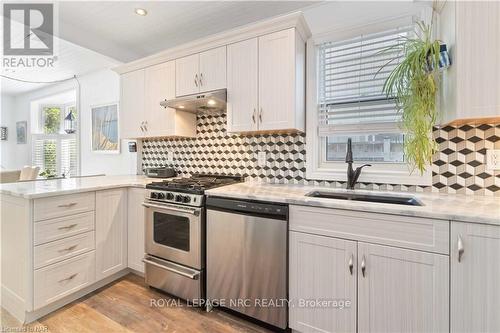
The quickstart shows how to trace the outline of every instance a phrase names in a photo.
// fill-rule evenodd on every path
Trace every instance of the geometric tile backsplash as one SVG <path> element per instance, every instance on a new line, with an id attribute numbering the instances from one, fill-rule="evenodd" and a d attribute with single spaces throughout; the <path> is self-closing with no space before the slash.
<path id="1" fill-rule="evenodd" d="M 305 180 L 305 161 L 306 157 L 305 134 L 277 134 L 233 135 L 226 132 L 226 115 L 214 116 L 198 115 L 197 138 L 169 138 L 149 139 L 143 141 L 143 168 L 168 165 L 174 166 L 181 176 L 194 173 L 239 174 L 245 176 L 247 180 L 264 182 L 324 185 L 335 187 L 346 186 L 343 182 L 312 180 Z M 500 196 L 500 171 L 491 171 L 486 169 L 485 160 L 486 149 L 500 149 L 500 124 L 482 124 L 477 125 L 447 126 L 435 129 L 433 134 L 439 146 L 439 152 L 435 154 L 432 169 L 432 186 L 406 186 L 402 184 L 384 184 L 362 183 L 358 185 L 360 188 L 417 192 L 426 191 Z M 260 150 L 266 152 L 267 159 L 265 166 L 258 166 L 257 154 Z M 167 163 L 167 152 L 171 152 L 175 155 L 173 163 Z"/>

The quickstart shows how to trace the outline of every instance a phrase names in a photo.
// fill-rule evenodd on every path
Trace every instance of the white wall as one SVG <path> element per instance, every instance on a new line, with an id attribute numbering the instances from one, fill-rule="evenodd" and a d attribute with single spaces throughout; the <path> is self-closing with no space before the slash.
<path id="1" fill-rule="evenodd" d="M 19 169 L 26 165 L 30 164 L 30 136 L 28 135 L 26 144 L 17 144 L 16 135 L 16 121 L 28 121 L 28 131 L 30 127 L 29 117 L 30 111 L 29 105 L 24 109 L 18 109 L 16 103 L 16 98 L 11 96 L 2 94 L 1 98 L 0 121 L 0 126 L 4 126 L 8 127 L 8 140 L 4 141 L 0 141 L 0 170 L 12 170 Z"/>
<path id="2" fill-rule="evenodd" d="M 304 16 L 310 28 L 313 35 L 319 34 L 331 31 L 342 30 L 369 24 L 386 19 L 411 14 L 417 14 L 422 8 L 430 6 L 432 2 L 419 1 L 421 2 L 408 1 L 333 1 L 327 3 L 312 7 L 304 11 Z"/>
<path id="3" fill-rule="evenodd" d="M 25 94 L 13 97 L 2 98 L 2 114 L 14 127 L 11 132 L 9 127 L 9 144 L 4 154 L 3 143 L 0 164 L 9 169 L 18 169 L 31 162 L 31 148 L 30 141 L 25 145 L 18 145 L 11 149 L 12 141 L 15 145 L 15 121 L 24 120 L 29 120 L 31 102 L 72 89 L 80 90 L 79 98 L 80 134 L 80 175 L 99 174 L 103 173 L 108 175 L 115 174 L 136 174 L 136 153 L 129 153 L 127 141 L 121 141 L 121 154 L 101 154 L 91 152 L 90 140 L 91 130 L 91 123 L 90 106 L 107 103 L 118 102 L 120 94 L 119 75 L 109 69 L 105 69 L 79 77 L 80 89 L 75 79 L 66 82 L 41 89 Z M 15 148 L 15 154 L 9 153 Z M 3 100 L 7 101 L 4 106 Z"/>

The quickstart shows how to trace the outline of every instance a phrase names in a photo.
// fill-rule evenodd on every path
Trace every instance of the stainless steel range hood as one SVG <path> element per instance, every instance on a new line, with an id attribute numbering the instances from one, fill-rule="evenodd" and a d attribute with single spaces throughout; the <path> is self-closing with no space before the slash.
<path id="1" fill-rule="evenodd" d="M 180 111 L 184 111 L 193 113 L 210 114 L 223 114 L 226 110 L 227 93 L 226 89 L 221 89 L 208 92 L 184 96 L 173 99 L 160 102 L 160 106 L 172 108 Z"/>

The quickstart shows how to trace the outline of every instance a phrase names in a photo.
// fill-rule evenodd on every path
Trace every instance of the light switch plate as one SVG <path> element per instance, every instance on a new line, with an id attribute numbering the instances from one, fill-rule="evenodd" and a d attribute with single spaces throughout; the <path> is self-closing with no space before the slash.
<path id="1" fill-rule="evenodd" d="M 266 152 L 258 152 L 257 157 L 257 162 L 258 166 L 265 166 L 266 162 Z"/>
<path id="2" fill-rule="evenodd" d="M 486 153 L 486 164 L 487 169 L 492 170 L 500 170 L 500 150 L 498 149 L 488 149 Z"/>
<path id="3" fill-rule="evenodd" d="M 170 151 L 168 152 L 167 153 L 167 162 L 173 162 L 174 160 L 174 153 Z"/>

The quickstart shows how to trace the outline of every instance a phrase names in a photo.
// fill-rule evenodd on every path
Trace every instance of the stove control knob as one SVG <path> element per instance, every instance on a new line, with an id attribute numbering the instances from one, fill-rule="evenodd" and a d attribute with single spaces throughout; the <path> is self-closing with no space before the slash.
<path id="1" fill-rule="evenodd" d="M 184 204 L 185 203 L 189 203 L 191 201 L 191 197 L 189 196 L 184 196 L 183 199 Z"/>
<path id="2" fill-rule="evenodd" d="M 173 200 L 174 198 L 174 194 L 169 192 L 169 193 L 166 194 L 166 199 L 169 200 Z"/>
<path id="3" fill-rule="evenodd" d="M 181 195 L 176 195 L 175 197 L 175 201 L 178 202 L 182 202 L 183 200 L 183 196 Z"/>
<path id="4" fill-rule="evenodd" d="M 151 198 L 156 199 L 158 198 L 158 193 L 156 192 L 151 192 L 150 195 Z"/>
<path id="5" fill-rule="evenodd" d="M 157 196 L 158 199 L 165 199 L 165 194 L 163 193 L 158 193 Z"/>

